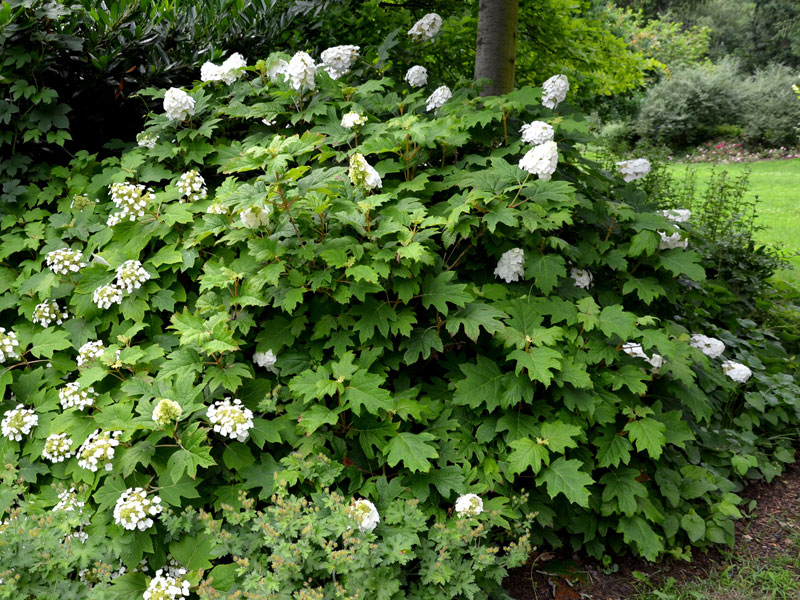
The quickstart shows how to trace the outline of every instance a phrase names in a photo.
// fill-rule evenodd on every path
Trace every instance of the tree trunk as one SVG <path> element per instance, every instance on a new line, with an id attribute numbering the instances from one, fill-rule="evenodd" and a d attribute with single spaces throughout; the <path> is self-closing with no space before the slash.
<path id="1" fill-rule="evenodd" d="M 513 89 L 514 79 L 518 13 L 518 0 L 480 0 L 476 48 L 475 79 L 488 78 L 493 82 L 482 91 L 482 95 L 497 95 L 509 92 Z"/>

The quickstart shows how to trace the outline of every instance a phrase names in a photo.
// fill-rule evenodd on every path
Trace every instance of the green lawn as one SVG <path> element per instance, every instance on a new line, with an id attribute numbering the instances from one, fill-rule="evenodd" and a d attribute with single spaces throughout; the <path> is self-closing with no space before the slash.
<path id="1" fill-rule="evenodd" d="M 758 196 L 757 222 L 766 228 L 758 234 L 759 241 L 783 246 L 791 256 L 790 260 L 796 270 L 780 271 L 775 277 L 791 282 L 795 287 L 800 287 L 800 158 L 789 160 L 772 160 L 749 163 L 743 163 L 716 165 L 717 171 L 726 170 L 734 177 L 746 169 L 750 169 L 749 196 Z M 677 175 L 688 168 L 696 169 L 698 189 L 701 193 L 707 183 L 713 164 L 701 163 L 692 165 L 680 164 L 673 167 Z"/>

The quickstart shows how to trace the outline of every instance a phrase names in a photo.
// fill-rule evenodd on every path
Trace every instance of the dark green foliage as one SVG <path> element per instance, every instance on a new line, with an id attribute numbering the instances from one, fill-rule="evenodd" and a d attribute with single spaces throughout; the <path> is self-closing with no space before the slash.
<path id="1" fill-rule="evenodd" d="M 798 79 L 789 67 L 771 65 L 748 76 L 740 70 L 738 63 L 732 60 L 725 60 L 717 64 L 698 65 L 676 70 L 671 78 L 660 81 L 646 91 L 636 126 L 641 136 L 651 141 L 668 145 L 674 149 L 690 147 L 720 136 L 732 127 L 741 132 L 742 139 L 750 146 L 790 146 L 797 143 L 797 124 L 800 120 L 800 108 L 791 86 Z"/>

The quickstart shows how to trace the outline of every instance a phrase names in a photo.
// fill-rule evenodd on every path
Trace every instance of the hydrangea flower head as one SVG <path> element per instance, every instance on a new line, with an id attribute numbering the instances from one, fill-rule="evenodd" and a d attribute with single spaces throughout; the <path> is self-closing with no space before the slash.
<path id="1" fill-rule="evenodd" d="M 288 77 L 288 73 L 289 63 L 282 59 L 273 60 L 266 66 L 266 74 L 270 81 L 275 82 L 280 77 L 285 81 Z"/>
<path id="2" fill-rule="evenodd" d="M 559 74 L 551 77 L 542 84 L 543 92 L 542 103 L 546 108 L 555 109 L 557 105 L 565 99 L 569 88 L 568 78 L 564 74 Z"/>
<path id="3" fill-rule="evenodd" d="M 375 506 L 371 501 L 364 499 L 358 499 L 350 508 L 350 513 L 356 522 L 360 532 L 372 532 L 380 521 L 379 514 Z"/>
<path id="4" fill-rule="evenodd" d="M 233 399 L 232 403 L 230 398 L 226 397 L 222 400 L 216 402 L 207 409 L 207 416 L 213 425 L 214 431 L 224 436 L 243 442 L 247 439 L 250 429 L 254 426 L 253 419 L 253 414 L 251 410 L 243 406 L 240 399 Z"/>
<path id="5" fill-rule="evenodd" d="M 183 121 L 188 117 L 194 115 L 195 107 L 195 101 L 188 93 L 181 89 L 172 87 L 165 93 L 163 105 L 166 115 L 170 120 Z"/>
<path id="6" fill-rule="evenodd" d="M 718 339 L 700 334 L 695 334 L 691 336 L 690 343 L 692 347 L 698 348 L 707 356 L 711 358 L 716 358 L 722 355 L 726 348 L 724 342 Z"/>
<path id="7" fill-rule="evenodd" d="M 655 369 L 660 368 L 663 364 L 664 360 L 662 356 L 658 354 L 654 354 L 650 357 L 645 353 L 640 343 L 629 342 L 622 345 L 622 350 L 627 354 L 635 358 L 640 358 L 646 361 Z"/>
<path id="8" fill-rule="evenodd" d="M 477 495 L 473 493 L 463 495 L 459 496 L 455 504 L 455 511 L 458 517 L 473 517 L 482 513 L 484 509 L 482 499 Z"/>
<path id="9" fill-rule="evenodd" d="M 408 32 L 408 35 L 418 42 L 431 40 L 439 31 L 442 24 L 442 19 L 437 13 L 428 13 L 414 24 Z"/>
<path id="10" fill-rule="evenodd" d="M 112 226 L 126 218 L 133 221 L 140 217 L 144 216 L 147 204 L 156 200 L 153 190 L 141 184 L 125 183 L 115 183 L 110 185 L 110 193 L 112 201 L 120 210 L 116 213 L 110 216 L 107 225 Z"/>
<path id="11" fill-rule="evenodd" d="M 341 122 L 341 126 L 349 129 L 367 123 L 367 118 L 364 116 L 356 112 L 350 112 L 343 115 Z"/>
<path id="12" fill-rule="evenodd" d="M 135 289 L 139 289 L 144 282 L 148 281 L 151 277 L 148 271 L 144 269 L 141 263 L 137 260 L 128 260 L 118 267 L 116 273 L 116 285 L 121 289 L 129 293 Z"/>
<path id="13" fill-rule="evenodd" d="M 62 511 L 67 512 L 74 511 L 78 511 L 84 507 L 85 503 L 79 500 L 75 488 L 73 487 L 68 490 L 63 491 L 58 494 L 59 502 L 53 507 L 52 511 Z"/>
<path id="14" fill-rule="evenodd" d="M 242 75 L 241 69 L 247 66 L 244 58 L 241 54 L 237 52 L 228 57 L 219 67 L 220 77 L 224 83 L 229 85 L 233 83 Z"/>
<path id="15" fill-rule="evenodd" d="M 650 162 L 645 158 L 639 158 L 625 161 L 620 161 L 616 163 L 623 177 L 624 181 L 629 182 L 643 178 L 650 172 L 651 168 Z"/>
<path id="16" fill-rule="evenodd" d="M 82 388 L 79 382 L 70 382 L 60 389 L 58 393 L 61 406 L 64 409 L 76 408 L 80 410 L 89 406 L 93 405 L 97 398 L 97 396 L 92 387 Z"/>
<path id="17" fill-rule="evenodd" d="M 88 342 L 79 348 L 78 352 L 77 363 L 78 367 L 80 367 L 95 359 L 101 358 L 106 350 L 102 341 L 101 340 Z"/>
<path id="18" fill-rule="evenodd" d="M 68 248 L 64 248 L 47 253 L 45 258 L 46 266 L 55 273 L 65 275 L 77 272 L 82 268 L 86 266 L 82 259 L 82 253 L 76 250 L 72 250 Z"/>
<path id="19" fill-rule="evenodd" d="M 151 149 L 155 148 L 159 135 L 143 131 L 136 135 L 137 145 L 140 147 Z"/>
<path id="20" fill-rule="evenodd" d="M 659 211 L 659 213 L 671 221 L 675 223 L 681 223 L 688 222 L 691 217 L 691 211 L 687 209 L 669 209 L 665 210 Z"/>
<path id="21" fill-rule="evenodd" d="M 165 573 L 162 569 L 158 569 L 155 574 L 148 584 L 147 588 L 143 594 L 143 600 L 175 600 L 179 598 L 189 596 L 190 592 L 190 582 L 182 577 L 186 573 L 186 569 L 178 569 L 173 573 Z"/>
<path id="22" fill-rule="evenodd" d="M 73 440 L 66 437 L 66 433 L 49 435 L 42 451 L 42 456 L 46 459 L 54 463 L 61 462 L 72 456 L 71 448 Z"/>
<path id="23" fill-rule="evenodd" d="M 291 87 L 296 90 L 308 89 L 313 90 L 315 87 L 315 77 L 317 68 L 311 56 L 304 52 L 300 51 L 293 55 L 287 67 L 287 74 Z"/>
<path id="24" fill-rule="evenodd" d="M 34 310 L 32 319 L 33 323 L 37 323 L 46 328 L 53 322 L 59 325 L 65 320 L 69 318 L 69 314 L 60 310 L 57 301 L 53 300 L 48 300 L 37 305 Z"/>
<path id="25" fill-rule="evenodd" d="M 519 168 L 537 176 L 543 180 L 549 180 L 557 168 L 559 156 L 556 142 L 549 141 L 542 144 L 535 146 L 527 152 L 519 162 Z"/>
<path id="26" fill-rule="evenodd" d="M 11 358 L 19 358 L 18 348 L 19 344 L 17 334 L 13 331 L 8 331 L 4 328 L 0 326 L 0 364 Z"/>
<path id="27" fill-rule="evenodd" d="M 738 383 L 746 383 L 752 375 L 751 369 L 745 365 L 731 360 L 723 362 L 721 366 L 725 374 L 734 381 Z"/>
<path id="28" fill-rule="evenodd" d="M 11 440 L 20 441 L 31 432 L 34 427 L 38 425 L 38 416 L 33 410 L 25 408 L 23 404 L 18 404 L 15 409 L 9 410 L 4 413 L 4 417 L 0 423 L 0 430 L 3 436 Z"/>
<path id="29" fill-rule="evenodd" d="M 542 121 L 534 121 L 523 125 L 520 131 L 522 141 L 529 144 L 538 145 L 554 140 L 554 130 L 552 126 Z"/>
<path id="30" fill-rule="evenodd" d="M 265 368 L 269 370 L 274 371 L 274 366 L 277 361 L 277 357 L 270 348 L 266 353 L 259 352 L 253 353 L 253 360 L 259 367 Z"/>
<path id="31" fill-rule="evenodd" d="M 410 67 L 406 73 L 404 79 L 411 87 L 421 87 L 427 84 L 428 77 L 428 73 L 425 67 L 418 65 Z"/>
<path id="32" fill-rule="evenodd" d="M 196 170 L 191 170 L 182 174 L 177 184 L 178 189 L 181 193 L 190 202 L 194 202 L 207 198 L 207 190 L 204 179 Z M 183 204 L 183 196 L 178 202 Z"/>
<path id="33" fill-rule="evenodd" d="M 588 289 L 592 285 L 593 277 L 590 271 L 585 269 L 575 268 L 570 268 L 570 277 L 575 281 L 575 286 L 584 289 Z"/>
<path id="34" fill-rule="evenodd" d="M 358 153 L 354 153 L 350 158 L 350 162 L 348 174 L 351 181 L 356 187 L 363 187 L 367 189 L 374 189 L 382 187 L 382 181 L 380 175 L 375 168 L 370 165 L 362 154 Z"/>
<path id="35" fill-rule="evenodd" d="M 358 56 L 359 46 L 351 45 L 344 45 L 329 48 L 321 53 L 322 64 L 325 69 L 333 79 L 337 79 L 349 72 Z"/>
<path id="36" fill-rule="evenodd" d="M 120 304 L 122 300 L 122 290 L 114 285 L 108 284 L 95 289 L 93 296 L 93 301 L 100 309 L 108 309 L 114 304 Z"/>
<path id="37" fill-rule="evenodd" d="M 110 471 L 114 468 L 111 463 L 115 454 L 115 449 L 119 444 L 118 438 L 123 433 L 120 431 L 102 431 L 98 429 L 89 435 L 77 451 L 78 465 L 82 468 L 96 472 L 102 467 L 105 471 Z"/>
<path id="38" fill-rule="evenodd" d="M 218 202 L 214 202 L 207 207 L 206 213 L 211 214 L 227 214 L 227 209 L 222 203 Z"/>
<path id="39" fill-rule="evenodd" d="M 525 262 L 524 251 L 520 248 L 514 248 L 503 253 L 494 271 L 494 275 L 509 283 L 518 281 L 524 277 L 524 263 Z"/>
<path id="40" fill-rule="evenodd" d="M 146 491 L 140 487 L 128 489 L 120 496 L 115 505 L 113 513 L 115 522 L 128 530 L 137 530 L 144 531 L 153 526 L 154 522 L 152 518 L 162 512 L 161 500 L 159 496 L 148 497 Z"/>
<path id="41" fill-rule="evenodd" d="M 660 235 L 659 249 L 687 248 L 688 244 L 688 238 L 684 239 L 682 233 L 679 231 L 668 235 L 662 231 L 658 231 L 659 237 Z"/>
<path id="42" fill-rule="evenodd" d="M 271 207 L 249 207 L 241 212 L 240 216 L 242 224 L 249 229 L 254 229 L 262 226 L 266 226 L 269 222 L 269 216 L 271 212 Z"/>
<path id="43" fill-rule="evenodd" d="M 180 418 L 182 411 L 182 407 L 175 401 L 167 399 L 161 399 L 155 407 L 153 411 L 152 418 L 158 425 L 163 427 Z"/>
<path id="44" fill-rule="evenodd" d="M 445 104 L 452 96 L 451 90 L 446 86 L 440 86 L 427 98 L 426 103 L 426 111 L 436 110 Z"/>

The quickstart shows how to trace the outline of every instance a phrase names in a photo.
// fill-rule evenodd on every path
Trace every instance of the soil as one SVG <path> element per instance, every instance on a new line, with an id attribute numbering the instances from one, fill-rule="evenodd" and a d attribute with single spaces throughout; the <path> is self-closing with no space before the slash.
<path id="1" fill-rule="evenodd" d="M 598 561 L 580 555 L 533 553 L 527 565 L 511 571 L 503 586 L 515 600 L 626 600 L 636 592 L 634 573 L 642 574 L 651 582 L 663 581 L 671 577 L 680 583 L 705 578 L 714 567 L 729 562 L 720 551 L 744 558 L 763 559 L 781 555 L 790 544 L 789 535 L 800 532 L 800 464 L 789 465 L 785 472 L 769 484 L 763 481 L 750 484 L 740 494 L 745 500 L 740 508 L 746 510 L 750 499 L 757 503 L 749 517 L 736 522 L 736 541 L 733 549 L 711 547 L 705 552 L 697 550 L 691 562 L 667 559 L 658 564 L 630 557 L 622 557 L 617 560 L 618 571 L 607 575 Z"/>

